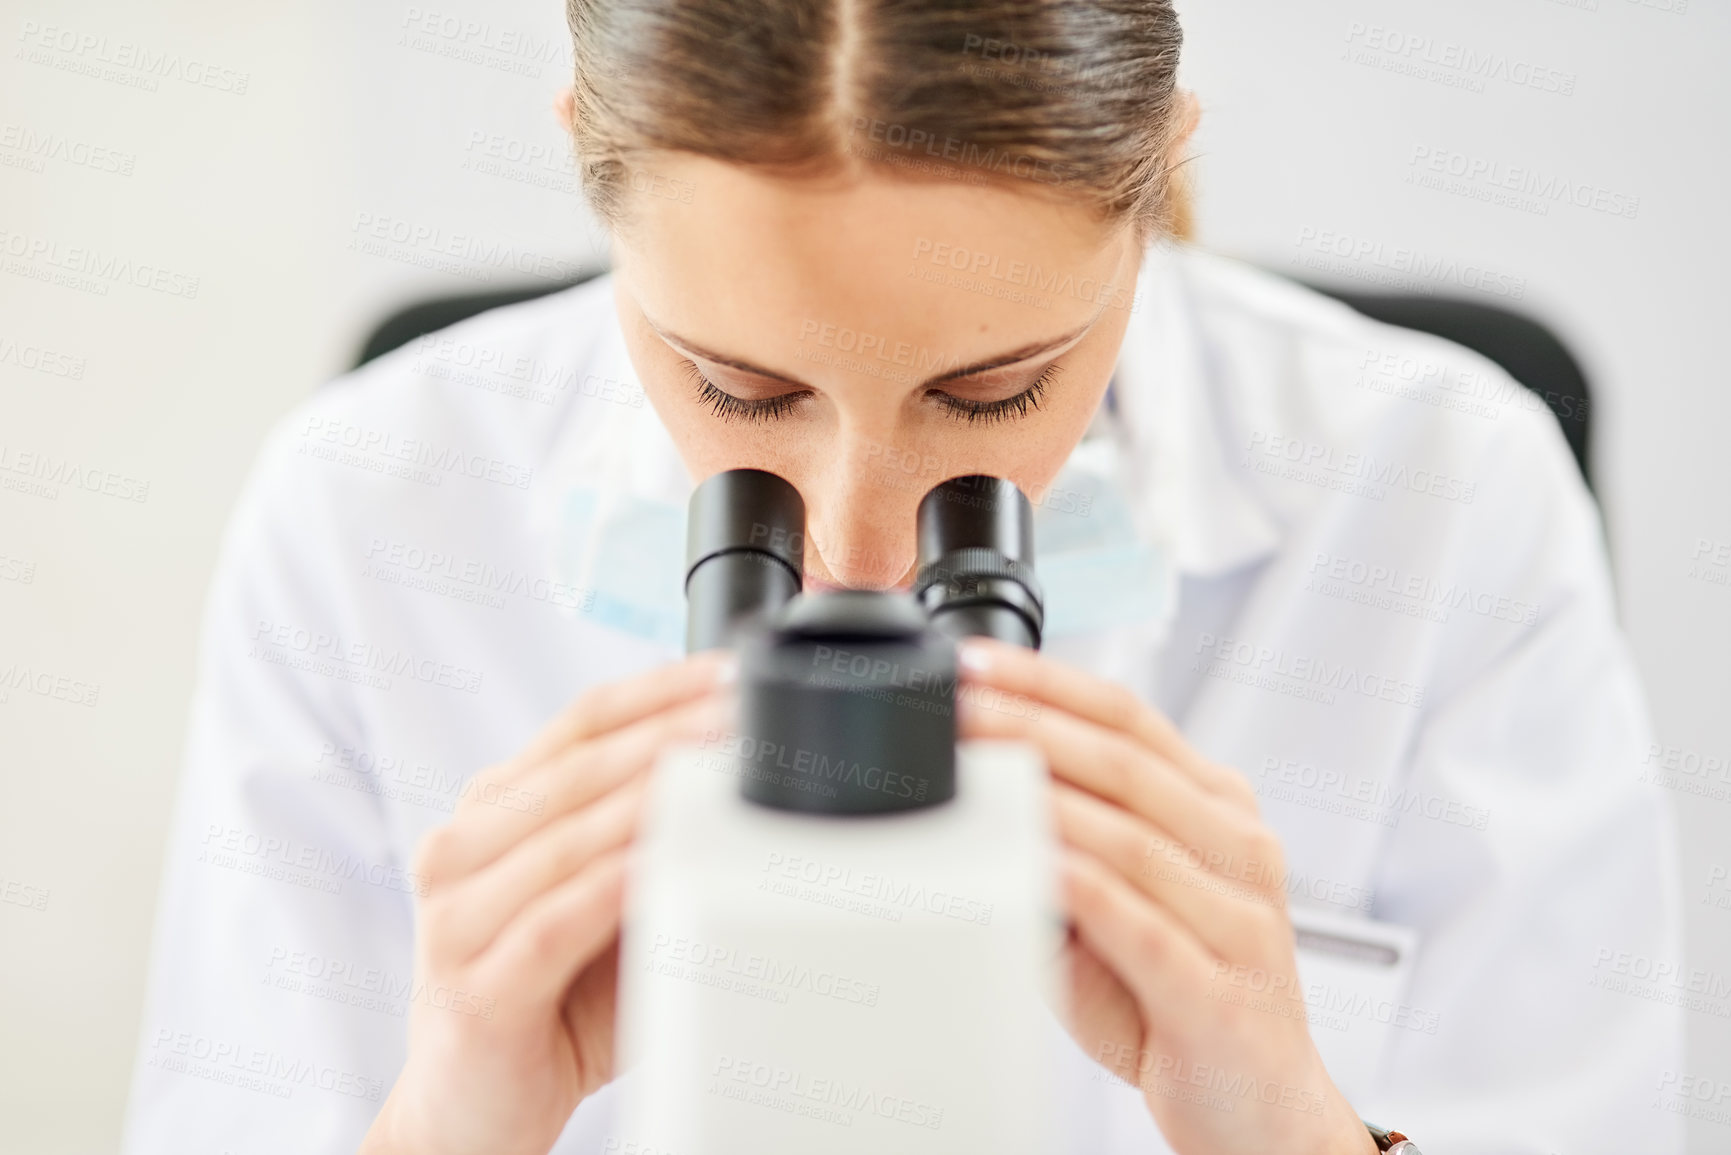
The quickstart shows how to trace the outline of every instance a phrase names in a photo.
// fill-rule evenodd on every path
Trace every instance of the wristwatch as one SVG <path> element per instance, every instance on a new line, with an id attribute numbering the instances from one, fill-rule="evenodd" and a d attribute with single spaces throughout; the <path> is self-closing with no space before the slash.
<path id="1" fill-rule="evenodd" d="M 1422 1155 L 1418 1147 L 1403 1134 L 1397 1131 L 1385 1130 L 1367 1122 L 1366 1125 L 1379 1152 L 1386 1152 L 1392 1155 Z"/>

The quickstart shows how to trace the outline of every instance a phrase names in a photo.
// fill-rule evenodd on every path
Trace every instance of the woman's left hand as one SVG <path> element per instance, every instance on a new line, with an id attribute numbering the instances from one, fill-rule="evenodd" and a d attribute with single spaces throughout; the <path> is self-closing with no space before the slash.
<path id="1" fill-rule="evenodd" d="M 963 644 L 959 723 L 962 737 L 1024 739 L 1041 749 L 1051 770 L 1070 935 L 1066 945 L 1071 1035 L 1095 1061 L 1141 1091 L 1166 1140 L 1179 1155 L 1258 1155 L 1271 1149 L 1298 1155 L 1374 1155 L 1375 1145 L 1353 1109 L 1332 1082 L 1309 1035 L 1302 990 L 1296 976 L 1294 933 L 1286 911 L 1286 878 L 1279 839 L 1260 819 L 1254 792 L 1240 773 L 1207 760 L 1190 748 L 1171 722 L 1123 688 L 1018 647 L 972 638 Z"/>

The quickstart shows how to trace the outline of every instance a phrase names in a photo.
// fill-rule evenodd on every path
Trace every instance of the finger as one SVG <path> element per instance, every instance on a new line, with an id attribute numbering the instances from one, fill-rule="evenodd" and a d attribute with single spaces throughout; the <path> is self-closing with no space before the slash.
<path id="1" fill-rule="evenodd" d="M 1140 1004 L 1152 1034 L 1193 1035 L 1190 1006 L 1197 992 L 1203 992 L 1217 960 L 1167 912 L 1138 892 L 1102 862 L 1085 852 L 1069 849 L 1064 852 L 1063 877 L 1067 905 L 1081 942 L 1107 965 Z"/>
<path id="2" fill-rule="evenodd" d="M 616 682 L 595 686 L 584 692 L 501 769 L 500 782 L 514 781 L 569 746 L 606 733 L 716 690 L 732 657 L 726 650 L 709 650 Z"/>
<path id="3" fill-rule="evenodd" d="M 1058 828 L 1066 845 L 1088 852 L 1173 915 L 1212 952 L 1222 958 L 1265 965 L 1280 958 L 1285 922 L 1281 905 L 1263 890 L 1214 875 L 1188 858 L 1166 833 L 1092 794 L 1058 782 L 1053 795 Z"/>
<path id="4" fill-rule="evenodd" d="M 642 811 L 648 776 L 630 779 L 590 805 L 560 817 L 482 869 L 431 895 L 425 904 L 424 928 L 430 952 L 445 964 L 467 963 L 484 950 L 495 937 L 535 899 L 577 874 L 602 854 L 630 843 Z"/>
<path id="5" fill-rule="evenodd" d="M 1209 761 L 1193 748 L 1169 719 L 1137 698 L 1127 687 L 1091 675 L 1072 666 L 1020 647 L 983 637 L 967 639 L 962 645 L 960 660 L 964 679 L 1035 699 L 1105 727 L 1127 733 L 1185 773 L 1205 790 L 1256 810 L 1256 795 L 1247 780 L 1233 769 Z"/>
<path id="6" fill-rule="evenodd" d="M 597 857 L 587 868 L 531 902 L 478 959 L 472 972 L 475 988 L 506 1006 L 505 993 L 513 1005 L 544 1006 L 561 998 L 579 972 L 613 942 L 621 926 L 626 850 L 616 849 Z"/>
<path id="7" fill-rule="evenodd" d="M 1067 977 L 1068 1000 L 1058 1010 L 1062 1022 L 1085 1052 L 1097 1062 L 1104 1063 L 1112 1053 L 1123 1049 L 1112 1041 L 1141 1039 L 1143 1032 L 1143 1017 L 1134 997 L 1107 966 L 1072 933 L 1067 937 L 1063 951 L 1063 970 Z"/>
<path id="8" fill-rule="evenodd" d="M 417 871 L 435 888 L 461 879 L 492 862 L 543 827 L 603 796 L 634 775 L 644 774 L 666 748 L 698 740 L 705 731 L 716 727 L 728 717 L 724 703 L 708 696 L 637 721 L 567 750 L 521 783 L 521 794 L 543 803 L 534 811 L 476 804 L 459 809 L 458 819 L 425 835 L 417 859 Z"/>
<path id="9" fill-rule="evenodd" d="M 1039 711 L 1037 716 L 984 709 L 974 702 L 959 702 L 962 735 L 969 737 L 1008 738 L 1031 742 L 1042 750 L 1055 777 L 1093 793 L 1170 832 L 1209 872 L 1272 892 L 1282 892 L 1286 880 L 1279 840 L 1256 816 L 1207 791 L 1159 755 L 1125 735 L 1057 709 Z"/>
<path id="10" fill-rule="evenodd" d="M 629 772 L 649 768 L 669 746 L 700 743 L 732 722 L 734 699 L 730 693 L 716 692 L 674 705 L 666 710 L 589 739 L 555 755 L 523 780 L 523 788 L 545 798 L 547 812 L 555 815 L 584 806 L 617 784 L 617 780 L 603 775 L 608 768 L 621 767 Z"/>

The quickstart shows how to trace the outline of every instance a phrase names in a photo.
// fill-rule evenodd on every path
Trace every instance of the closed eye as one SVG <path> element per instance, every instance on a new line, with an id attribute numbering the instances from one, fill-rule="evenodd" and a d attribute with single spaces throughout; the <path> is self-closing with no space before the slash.
<path id="1" fill-rule="evenodd" d="M 696 391 L 696 399 L 724 421 L 769 421 L 788 416 L 813 394 L 809 391 L 795 391 L 761 399 L 745 399 L 727 392 L 706 377 L 694 362 L 686 360 L 686 372 Z M 969 423 L 1002 421 L 1025 416 L 1029 410 L 1038 410 L 1045 390 L 1059 374 L 1059 367 L 1054 363 L 1024 390 L 1010 397 L 989 401 L 978 401 L 960 397 L 937 389 L 930 390 L 927 395 L 950 415 Z"/>
<path id="2" fill-rule="evenodd" d="M 1025 416 L 1030 409 L 1037 410 L 1045 390 L 1059 374 L 1059 366 L 1052 364 L 1024 390 L 1010 397 L 984 402 L 962 398 L 937 390 L 931 391 L 930 396 L 952 415 L 971 423 L 1002 421 Z"/>
<path id="3" fill-rule="evenodd" d="M 763 399 L 745 399 L 723 391 L 702 374 L 694 362 L 686 361 L 686 370 L 696 387 L 698 403 L 708 406 L 722 421 L 769 421 L 785 416 L 812 394 L 808 392 L 794 392 Z"/>

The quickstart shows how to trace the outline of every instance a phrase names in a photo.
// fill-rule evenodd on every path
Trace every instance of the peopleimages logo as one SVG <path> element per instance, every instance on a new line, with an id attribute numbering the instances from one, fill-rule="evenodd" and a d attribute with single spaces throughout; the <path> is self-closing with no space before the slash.
<path id="1" fill-rule="evenodd" d="M 421 1003 L 441 1010 L 492 1020 L 497 1000 L 457 988 L 435 984 L 373 965 L 365 965 L 312 952 L 292 951 L 281 945 L 272 947 L 263 979 L 276 989 L 403 1018 L 410 1003 Z"/>
<path id="2" fill-rule="evenodd" d="M 24 20 L 18 38 L 22 46 L 17 58 L 35 63 L 155 92 L 165 78 L 238 96 L 246 94 L 251 74 L 130 41 L 56 25 L 43 25 L 33 20 Z"/>
<path id="3" fill-rule="evenodd" d="M 1354 1018 L 1434 1035 L 1440 1026 L 1440 1013 L 1406 1004 L 1373 998 L 1360 990 L 1322 982 L 1304 982 L 1297 973 L 1270 972 L 1258 967 L 1215 961 L 1207 998 L 1287 1017 L 1302 1017 L 1341 1030 L 1349 1029 L 1345 1019 Z"/>
<path id="4" fill-rule="evenodd" d="M 431 484 L 440 484 L 446 475 L 456 475 L 522 489 L 528 488 L 534 477 L 533 467 L 512 463 L 425 439 L 362 426 L 335 418 L 310 417 L 304 425 L 299 454 L 364 468 L 400 468 Z"/>
<path id="5" fill-rule="evenodd" d="M 1064 184 L 1075 176 L 1074 166 L 1048 159 L 946 135 L 941 137 L 927 130 L 859 115 L 853 118 L 850 150 L 871 159 L 875 154 L 892 150 L 908 157 L 934 158 L 941 163 L 960 166 L 980 174 L 995 173 L 1041 183 Z"/>
<path id="6" fill-rule="evenodd" d="M 1334 768 L 1320 768 L 1312 763 L 1266 756 L 1256 786 L 1258 794 L 1371 821 L 1391 827 L 1397 826 L 1402 815 L 1413 814 L 1448 824 L 1480 830 L 1488 828 L 1489 810 L 1408 786 L 1395 787 L 1376 778 L 1349 774 Z"/>
<path id="7" fill-rule="evenodd" d="M 1692 968 L 1680 960 L 1618 950 L 1606 946 L 1597 949 L 1586 985 L 1600 989 L 1724 1018 L 1731 1017 L 1731 976 L 1701 968 Z"/>
<path id="8" fill-rule="evenodd" d="M 385 1085 L 382 1080 L 277 1051 L 192 1032 L 163 1028 L 157 1030 L 146 1066 L 289 1099 L 297 1088 L 306 1087 L 374 1102 L 382 1100 Z"/>
<path id="9" fill-rule="evenodd" d="M 5 702 L 11 691 L 26 692 L 76 705 L 92 707 L 97 705 L 101 686 L 64 674 L 59 674 L 14 661 L 0 669 L 0 703 Z"/>
<path id="10" fill-rule="evenodd" d="M 1550 203 L 1563 203 L 1612 216 L 1634 219 L 1639 211 L 1640 197 L 1543 171 L 1532 166 L 1512 165 L 1497 159 L 1460 152 L 1443 147 L 1420 144 L 1414 146 L 1408 162 L 1416 175 L 1453 178 L 1465 184 L 1534 198 L 1541 207 Z"/>
<path id="11" fill-rule="evenodd" d="M 199 295 L 200 278 L 195 275 L 88 246 L 63 244 L 57 239 L 0 228 L 0 253 L 6 257 L 5 271 L 106 296 L 109 284 L 124 284 L 181 298 L 194 299 Z"/>
<path id="12" fill-rule="evenodd" d="M 444 271 L 463 272 L 488 281 L 495 269 L 551 280 L 566 280 L 583 272 L 579 262 L 538 253 L 512 244 L 386 214 L 357 211 L 347 244 L 353 250 Z"/>
<path id="13" fill-rule="evenodd" d="M 1433 469 L 1415 468 L 1405 463 L 1359 451 L 1344 452 L 1322 443 L 1272 432 L 1253 430 L 1244 457 L 1244 464 L 1258 472 L 1380 501 L 1390 488 L 1470 504 L 1476 499 L 1477 483 Z"/>
<path id="14" fill-rule="evenodd" d="M 913 275 L 922 264 L 1050 296 L 1065 296 L 1092 303 L 1134 311 L 1136 304 L 1134 282 L 1122 283 L 1086 275 L 1078 277 L 1075 273 L 1045 269 L 1036 263 L 1020 259 L 1005 259 L 1003 255 L 921 237 L 915 242 Z"/>
<path id="15" fill-rule="evenodd" d="M 665 977 L 679 978 L 784 1003 L 791 992 L 801 992 L 868 1008 L 876 1006 L 881 993 L 879 985 L 823 968 L 748 951 L 733 946 L 657 933 L 652 941 L 647 968 Z"/>
<path id="16" fill-rule="evenodd" d="M 1299 1088 L 1214 1065 L 1194 1063 L 1183 1057 L 1157 1053 L 1122 1043 L 1101 1042 L 1094 1059 L 1104 1070 L 1096 1070 L 1094 1077 L 1112 1078 L 1166 1098 L 1191 1101 L 1227 1112 L 1235 1111 L 1240 1101 L 1250 1100 L 1307 1114 L 1322 1115 L 1328 1099 L 1320 1090 Z"/>
<path id="17" fill-rule="evenodd" d="M 0 152 L 14 153 L 28 171 L 43 171 L 45 161 L 58 161 L 76 167 L 123 176 L 131 176 L 137 162 L 134 154 L 67 137 L 58 133 L 38 131 L 26 126 L 9 122 L 0 127 Z M 0 157 L 0 164 L 12 164 L 8 158 Z"/>
<path id="18" fill-rule="evenodd" d="M 1638 780 L 1644 783 L 1721 802 L 1731 802 L 1731 754 L 1703 754 L 1697 750 L 1656 742 L 1650 745 L 1637 772 Z"/>
<path id="19" fill-rule="evenodd" d="M 896 797 L 924 800 L 929 790 L 929 779 L 852 761 L 839 752 L 834 755 L 760 740 L 747 735 L 708 730 L 700 746 L 705 749 L 714 749 L 727 758 L 742 762 L 753 777 L 766 778 L 791 786 L 801 778 L 816 787 L 828 787 L 814 791 L 823 797 L 835 797 L 835 785 L 850 783 L 863 789 Z M 778 775 L 775 771 L 787 771 L 797 777 L 790 781 L 788 775 Z"/>
<path id="20" fill-rule="evenodd" d="M 1537 413 L 1549 410 L 1559 422 L 1585 422 L 1588 416 L 1588 399 L 1556 390 L 1545 390 L 1542 395 L 1506 375 L 1493 376 L 1467 364 L 1457 362 L 1449 365 L 1425 356 L 1367 348 L 1361 354 L 1354 386 L 1486 419 L 1498 419 L 1505 410 L 1513 408 Z"/>
<path id="21" fill-rule="evenodd" d="M 783 880 L 842 895 L 850 895 L 884 904 L 896 914 L 898 922 L 901 910 L 920 909 L 929 913 L 984 926 L 991 922 L 994 904 L 875 871 L 860 871 L 835 863 L 772 851 L 768 853 L 763 867 L 764 881 Z"/>
<path id="22" fill-rule="evenodd" d="M 21 882 L 17 880 L 0 877 L 0 902 L 40 911 L 45 911 L 50 898 L 50 892 L 46 889 Z"/>
<path id="23" fill-rule="evenodd" d="M 1348 61 L 1408 74 L 1420 79 L 1438 80 L 1481 93 L 1487 80 L 1569 97 L 1574 93 L 1577 79 L 1574 73 L 1455 42 L 1380 25 L 1350 21 L 1346 34 Z"/>
<path id="24" fill-rule="evenodd" d="M 1309 569 L 1305 589 L 1327 596 L 1438 622 L 1448 622 L 1451 611 L 1458 609 L 1488 619 L 1529 626 L 1537 622 L 1539 604 L 1485 590 L 1458 579 L 1444 582 L 1388 564 L 1316 551 Z"/>
<path id="25" fill-rule="evenodd" d="M 802 347 L 797 356 L 802 360 L 825 361 L 805 348 L 806 343 L 853 356 L 868 366 L 871 361 L 885 362 L 899 368 L 909 368 L 922 375 L 948 372 L 963 365 L 958 355 L 890 339 L 882 334 L 861 331 L 842 325 L 806 318 L 802 320 L 799 337 Z"/>
<path id="26" fill-rule="evenodd" d="M 392 863 L 368 859 L 345 850 L 341 853 L 286 837 L 260 834 L 237 826 L 209 823 L 196 860 L 208 865 L 282 880 L 331 893 L 340 893 L 343 882 L 351 881 L 425 897 L 431 885 L 426 878 Z"/>
<path id="27" fill-rule="evenodd" d="M 390 688 L 389 677 L 406 677 L 422 683 L 472 693 L 481 691 L 483 671 L 428 658 L 397 647 L 384 647 L 359 639 L 346 639 L 337 634 L 259 618 L 253 632 L 251 657 L 325 674 L 333 670 L 373 676 L 379 688 Z"/>
<path id="28" fill-rule="evenodd" d="M 1334 230 L 1302 226 L 1296 240 L 1293 261 L 1308 268 L 1395 287 L 1415 288 L 1423 292 L 1434 291 L 1419 282 L 1440 282 L 1515 300 L 1524 298 L 1526 278 L 1496 270 L 1481 263 L 1461 260 Z"/>
<path id="29" fill-rule="evenodd" d="M 567 609 L 589 612 L 594 608 L 595 590 L 445 550 L 426 548 L 384 536 L 372 536 L 363 559 L 362 575 L 376 580 L 497 609 L 504 607 L 509 596 Z"/>
<path id="30" fill-rule="evenodd" d="M 1203 673 L 1274 690 L 1290 685 L 1322 693 L 1317 699 L 1331 705 L 1334 699 L 1327 691 L 1338 690 L 1417 709 L 1424 704 L 1425 688 L 1402 679 L 1357 668 L 1348 662 L 1294 653 L 1283 648 L 1267 646 L 1201 632 L 1193 652 L 1201 657 Z M 1315 694 L 1297 694 L 1301 697 L 1315 697 Z"/>
<path id="31" fill-rule="evenodd" d="M 401 22 L 397 44 L 409 49 L 518 76 L 540 78 L 545 67 L 551 64 L 568 76 L 571 68 L 569 35 L 538 33 L 500 26 L 446 12 L 408 6 Z"/>
<path id="32" fill-rule="evenodd" d="M 31 343 L 21 343 L 13 338 L 0 336 L 0 365 L 9 364 L 52 376 L 78 380 L 84 377 L 86 362 L 85 358 Z"/>
<path id="33" fill-rule="evenodd" d="M 828 1122 L 851 1125 L 851 1113 L 872 1116 L 937 1131 L 943 1124 L 944 1108 L 902 1096 L 890 1094 L 839 1078 L 819 1077 L 741 1056 L 724 1055 L 718 1057 L 712 1070 L 711 1093 Z"/>
<path id="34" fill-rule="evenodd" d="M 56 501 L 61 486 L 143 504 L 148 500 L 151 482 L 96 467 L 48 452 L 26 451 L 0 441 L 0 487 Z"/>

